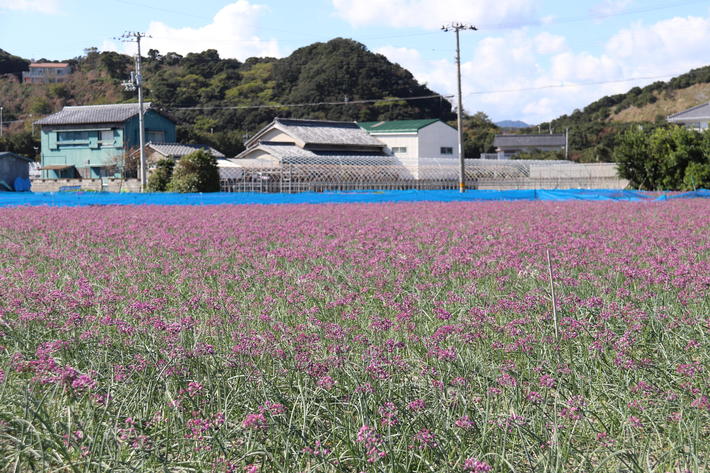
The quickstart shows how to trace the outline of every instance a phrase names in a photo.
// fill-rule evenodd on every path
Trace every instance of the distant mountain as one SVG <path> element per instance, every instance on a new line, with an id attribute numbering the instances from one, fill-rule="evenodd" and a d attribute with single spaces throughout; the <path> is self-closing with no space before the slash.
<path id="1" fill-rule="evenodd" d="M 494 123 L 501 128 L 528 128 L 532 126 L 522 121 L 516 120 L 505 120 L 501 121 Z"/>

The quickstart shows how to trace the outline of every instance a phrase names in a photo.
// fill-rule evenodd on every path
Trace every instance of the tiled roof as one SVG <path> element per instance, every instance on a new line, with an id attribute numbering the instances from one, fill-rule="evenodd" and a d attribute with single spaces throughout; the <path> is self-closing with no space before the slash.
<path id="1" fill-rule="evenodd" d="M 35 122 L 35 124 L 42 125 L 69 125 L 115 123 L 122 123 L 139 113 L 138 103 L 130 103 L 128 104 L 92 105 L 86 106 L 66 106 L 61 111 L 43 118 Z M 151 107 L 151 103 L 148 102 L 144 104 L 144 111 L 148 111 Z"/>
<path id="2" fill-rule="evenodd" d="M 51 68 L 49 67 L 64 68 L 66 67 L 70 64 L 66 63 L 54 63 L 44 62 L 42 63 L 31 63 L 29 67 L 36 67 Z"/>
<path id="3" fill-rule="evenodd" d="M 566 142 L 565 138 L 565 134 L 513 134 L 509 135 L 496 135 L 494 139 L 493 146 L 500 147 L 520 147 L 524 148 L 547 147 L 564 147 Z"/>
<path id="4" fill-rule="evenodd" d="M 31 162 L 35 161 L 33 159 L 26 156 L 20 155 L 13 152 L 0 152 L 0 159 L 7 158 L 11 158 L 22 159 Z"/>
<path id="5" fill-rule="evenodd" d="M 377 148 L 384 148 L 384 144 L 371 136 L 353 122 L 345 122 L 275 118 L 273 122 L 259 132 L 247 142 L 247 148 L 254 146 L 262 135 L 272 128 L 276 128 L 287 134 L 305 146 L 312 145 L 363 146 Z"/>
<path id="6" fill-rule="evenodd" d="M 262 142 L 258 146 L 245 150 L 232 161 L 238 163 L 243 159 L 256 150 L 262 151 L 273 157 L 282 163 L 289 163 L 307 162 L 312 164 L 321 163 L 330 163 L 351 164 L 367 162 L 372 163 L 367 159 L 376 159 L 384 164 L 390 161 L 395 161 L 397 159 L 383 153 L 350 152 L 316 151 L 305 149 L 293 144 L 269 142 Z"/>
<path id="7" fill-rule="evenodd" d="M 420 119 L 418 120 L 400 120 L 390 121 L 368 122 L 359 122 L 358 125 L 369 133 L 413 133 L 440 120 L 437 119 Z"/>
<path id="8" fill-rule="evenodd" d="M 217 158 L 224 158 L 225 155 L 212 147 L 205 145 L 182 144 L 176 143 L 148 143 L 147 145 L 162 155 L 167 156 L 181 157 L 201 149 L 209 152 L 213 156 Z"/>
<path id="9" fill-rule="evenodd" d="M 669 116 L 667 119 L 670 122 L 681 122 L 679 123 L 691 122 L 695 120 L 705 120 L 710 119 L 710 102 L 701 104 L 686 110 Z"/>

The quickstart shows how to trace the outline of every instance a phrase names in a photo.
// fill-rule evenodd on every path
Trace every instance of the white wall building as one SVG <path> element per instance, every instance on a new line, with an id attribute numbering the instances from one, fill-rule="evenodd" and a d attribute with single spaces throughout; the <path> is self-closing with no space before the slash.
<path id="1" fill-rule="evenodd" d="M 389 151 L 398 158 L 458 158 L 458 134 L 457 130 L 438 119 L 423 119 L 421 120 L 406 120 L 371 122 L 361 122 L 357 124 L 375 138 L 386 144 Z"/>

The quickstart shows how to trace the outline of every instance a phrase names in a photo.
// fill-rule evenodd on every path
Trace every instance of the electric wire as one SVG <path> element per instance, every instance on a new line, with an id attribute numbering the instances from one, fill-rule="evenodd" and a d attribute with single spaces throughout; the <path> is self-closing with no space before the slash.
<path id="1" fill-rule="evenodd" d="M 313 102 L 307 103 L 285 104 L 267 104 L 253 105 L 231 106 L 204 106 L 182 107 L 170 107 L 169 110 L 230 110 L 253 109 L 290 108 L 317 106 L 350 105 L 383 102 L 392 102 L 429 99 L 434 98 L 443 98 L 448 99 L 455 96 L 452 95 L 432 94 L 431 95 L 410 97 L 390 97 L 375 99 L 352 100 Z"/>
<path id="2" fill-rule="evenodd" d="M 437 98 L 449 100 L 456 95 L 432 94 L 423 96 L 407 97 L 391 97 L 370 99 L 354 100 L 312 102 L 305 103 L 279 104 L 240 105 L 230 106 L 213 105 L 184 107 L 168 107 L 169 110 L 237 110 L 260 109 L 289 108 L 324 106 L 352 105 L 383 102 L 392 102 L 418 100 Z M 641 80 L 652 80 L 673 77 L 682 74 L 677 72 L 653 76 L 642 76 L 611 80 L 561 84 L 554 84 L 532 87 L 476 91 L 468 93 L 464 97 L 476 95 L 489 95 L 501 93 L 511 93 L 560 88 L 571 88 L 629 82 Z"/>

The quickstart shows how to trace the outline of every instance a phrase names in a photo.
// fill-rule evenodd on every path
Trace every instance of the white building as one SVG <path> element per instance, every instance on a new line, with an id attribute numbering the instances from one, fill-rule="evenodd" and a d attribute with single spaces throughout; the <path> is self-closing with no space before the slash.
<path id="1" fill-rule="evenodd" d="M 371 122 L 361 122 L 357 124 L 375 138 L 386 144 L 389 152 L 399 158 L 458 158 L 458 134 L 457 130 L 438 119 L 422 119 L 420 120 L 406 120 Z"/>
<path id="2" fill-rule="evenodd" d="M 53 63 L 45 62 L 43 63 L 33 63 L 29 65 L 29 71 L 22 72 L 22 79 L 23 83 L 34 84 L 59 83 L 64 82 L 71 76 L 71 66 L 67 63 Z"/>
<path id="3" fill-rule="evenodd" d="M 687 110 L 671 115 L 667 118 L 668 122 L 683 125 L 690 129 L 701 131 L 708 130 L 710 121 L 710 102 L 698 105 Z"/>

